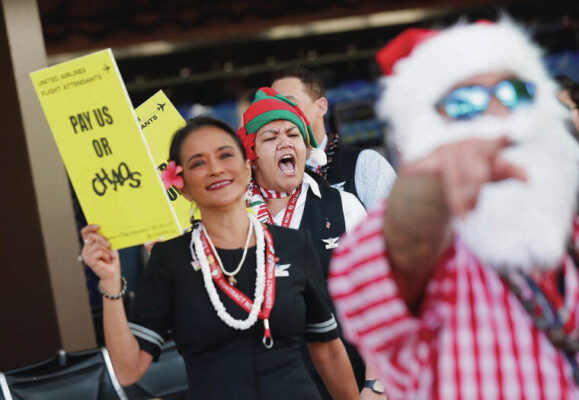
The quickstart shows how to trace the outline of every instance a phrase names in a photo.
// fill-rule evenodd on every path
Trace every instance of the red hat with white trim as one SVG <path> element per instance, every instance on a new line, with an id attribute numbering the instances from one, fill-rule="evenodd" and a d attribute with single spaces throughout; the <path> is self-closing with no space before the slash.
<path id="1" fill-rule="evenodd" d="M 541 60 L 542 50 L 532 42 L 524 30 L 506 16 L 496 23 L 485 21 L 470 24 L 460 23 L 446 30 L 410 29 L 403 32 L 377 53 L 376 59 L 385 75 L 381 81 L 385 88 L 377 106 L 377 114 L 390 122 L 402 159 L 407 160 L 420 158 L 438 145 L 457 138 L 445 138 L 439 116 L 434 105 L 451 88 L 459 82 L 476 75 L 491 72 L 508 72 L 523 80 L 532 82 L 536 88 L 535 105 L 540 106 L 544 103 L 553 108 L 556 88 Z M 436 136 L 430 133 L 436 129 Z"/>

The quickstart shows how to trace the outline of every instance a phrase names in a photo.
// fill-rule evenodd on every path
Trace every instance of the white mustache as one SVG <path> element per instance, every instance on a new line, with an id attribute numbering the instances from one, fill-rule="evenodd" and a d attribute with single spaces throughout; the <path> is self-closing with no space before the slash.
<path id="1" fill-rule="evenodd" d="M 563 256 L 572 225 L 572 219 L 576 210 L 577 192 L 579 185 L 579 149 L 574 140 L 570 138 L 561 121 L 551 119 L 551 130 L 544 131 L 546 123 L 520 113 L 521 117 L 501 119 L 487 118 L 460 126 L 452 134 L 464 134 L 469 129 L 475 128 L 489 138 L 506 134 L 514 143 L 500 154 L 510 161 L 526 170 L 529 182 L 510 180 L 484 185 L 476 209 L 463 220 L 453 222 L 455 228 L 468 247 L 484 262 L 498 269 L 511 268 L 531 269 L 536 268 L 543 269 L 557 267 Z"/>

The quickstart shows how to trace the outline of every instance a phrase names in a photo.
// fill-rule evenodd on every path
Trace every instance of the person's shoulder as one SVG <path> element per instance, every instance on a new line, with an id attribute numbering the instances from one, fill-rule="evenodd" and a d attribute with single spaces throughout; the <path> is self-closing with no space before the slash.
<path id="1" fill-rule="evenodd" d="M 386 157 L 376 150 L 371 148 L 366 148 L 361 151 L 358 158 L 358 163 L 362 162 L 376 164 L 374 163 L 387 164 L 391 167 L 391 166 Z"/>
<path id="2" fill-rule="evenodd" d="M 191 232 L 186 232 L 181 235 L 171 239 L 161 242 L 155 244 L 152 250 L 151 255 L 155 252 L 161 254 L 173 254 L 179 249 L 184 249 L 188 248 L 191 240 Z"/>
<path id="3" fill-rule="evenodd" d="M 358 204 L 362 205 L 358 199 L 355 195 L 349 192 L 335 188 L 330 188 L 339 192 L 341 198 L 343 203 L 347 203 L 343 205 L 347 207 L 347 204 Z"/>
<path id="4" fill-rule="evenodd" d="M 376 196 L 365 199 L 368 206 L 374 204 L 375 198 L 387 197 L 396 179 L 396 173 L 393 167 L 385 157 L 377 151 L 372 149 L 365 149 L 359 154 L 356 165 L 356 186 L 359 191 L 373 192 Z"/>

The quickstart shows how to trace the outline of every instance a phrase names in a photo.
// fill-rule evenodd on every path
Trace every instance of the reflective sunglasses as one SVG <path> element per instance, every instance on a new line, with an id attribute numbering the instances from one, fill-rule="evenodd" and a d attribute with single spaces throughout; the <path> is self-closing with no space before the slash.
<path id="1" fill-rule="evenodd" d="M 522 105 L 533 101 L 535 94 L 535 86 L 532 82 L 527 82 L 514 78 L 503 80 L 492 87 L 476 86 L 461 87 L 454 90 L 440 100 L 435 104 L 436 108 L 444 110 L 447 116 L 456 120 L 466 120 L 474 118 L 485 111 L 488 107 L 492 96 L 499 100 L 502 104 L 510 109 L 514 109 Z"/>

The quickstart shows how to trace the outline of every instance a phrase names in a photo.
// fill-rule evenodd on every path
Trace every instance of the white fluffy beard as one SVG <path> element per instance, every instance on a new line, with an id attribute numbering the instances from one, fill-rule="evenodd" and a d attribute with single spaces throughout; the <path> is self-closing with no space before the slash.
<path id="1" fill-rule="evenodd" d="M 528 178 L 526 182 L 510 179 L 499 182 L 486 184 L 481 191 L 476 208 L 463 219 L 454 219 L 453 227 L 467 247 L 483 262 L 500 271 L 512 268 L 545 270 L 557 267 L 562 259 L 570 233 L 573 218 L 576 208 L 577 190 L 579 186 L 579 147 L 565 129 L 558 112 L 541 112 L 538 107 L 526 107 L 512 113 L 508 118 L 486 117 L 477 118 L 472 121 L 448 124 L 448 136 L 465 138 L 475 136 L 491 138 L 507 134 L 513 143 L 500 154 L 526 171 Z M 484 134 L 473 135 L 474 132 L 484 132 Z"/>

